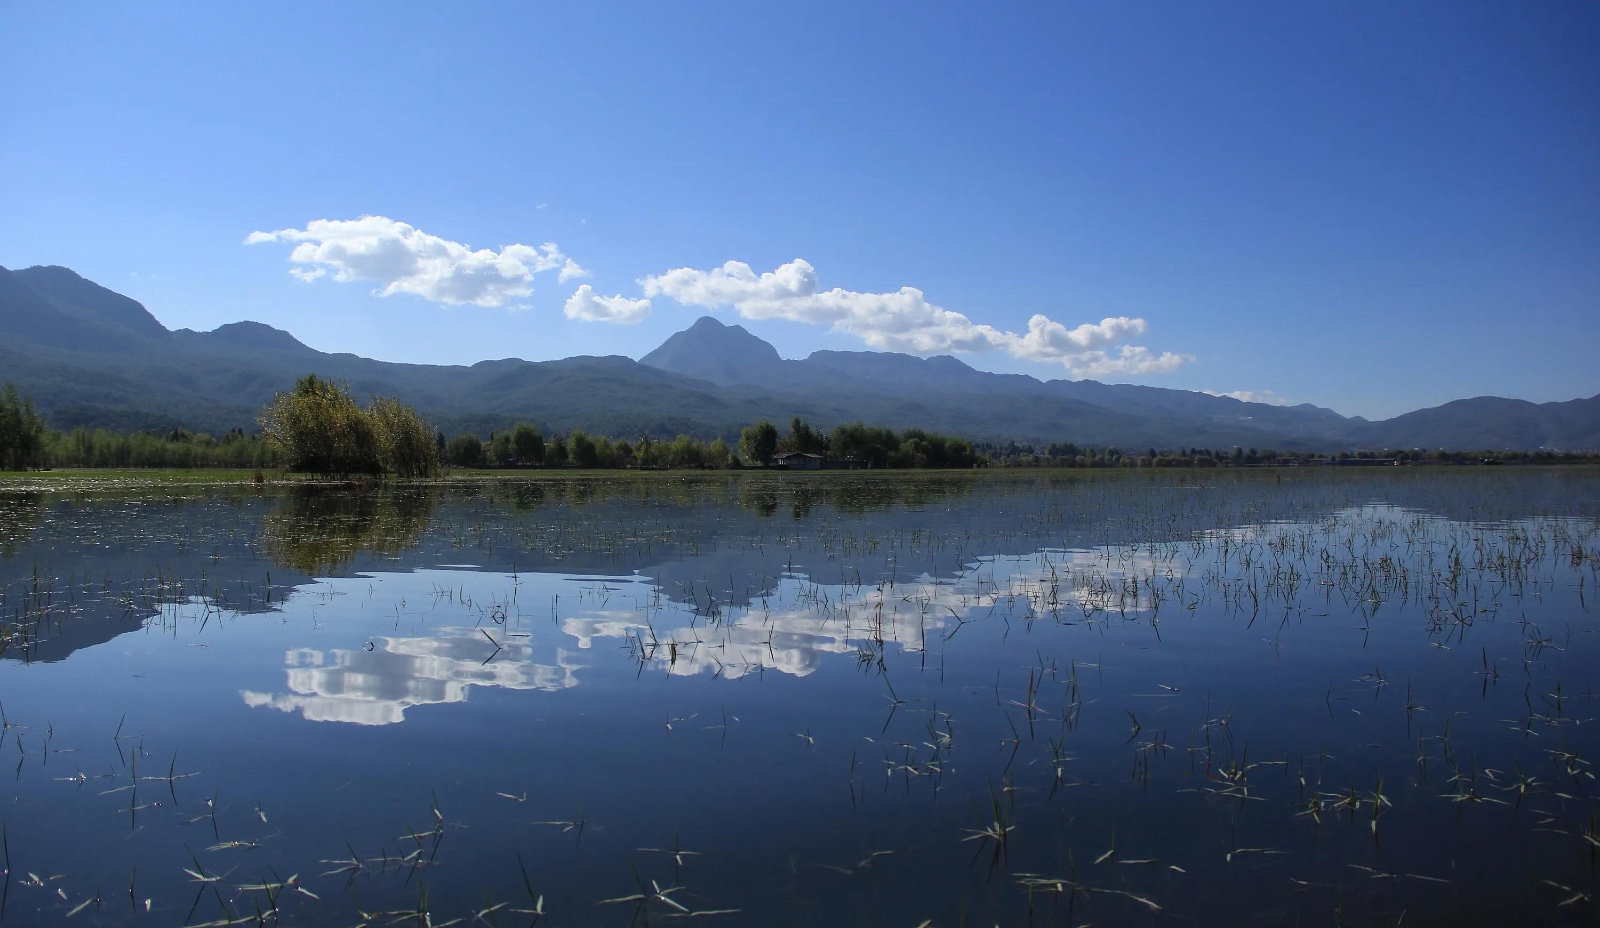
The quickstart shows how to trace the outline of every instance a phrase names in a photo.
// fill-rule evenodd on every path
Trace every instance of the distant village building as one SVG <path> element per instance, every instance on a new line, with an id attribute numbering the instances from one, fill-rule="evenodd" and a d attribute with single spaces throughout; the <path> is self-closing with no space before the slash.
<path id="1" fill-rule="evenodd" d="M 821 470 L 824 465 L 824 455 L 808 452 L 784 452 L 773 456 L 774 465 L 792 470 Z"/>

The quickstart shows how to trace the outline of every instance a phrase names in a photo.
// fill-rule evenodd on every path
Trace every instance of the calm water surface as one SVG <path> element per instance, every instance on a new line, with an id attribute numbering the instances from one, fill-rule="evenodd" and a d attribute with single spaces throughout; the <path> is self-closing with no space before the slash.
<path id="1" fill-rule="evenodd" d="M 1415 472 L 1068 476 L 726 476 L 512 481 L 369 491 L 295 488 L 0 492 L 0 702 L 5 924 L 643 924 L 681 917 L 725 925 L 1595 924 L 1600 846 L 1597 596 L 1600 573 L 1600 476 L 1591 471 L 1475 470 Z"/>

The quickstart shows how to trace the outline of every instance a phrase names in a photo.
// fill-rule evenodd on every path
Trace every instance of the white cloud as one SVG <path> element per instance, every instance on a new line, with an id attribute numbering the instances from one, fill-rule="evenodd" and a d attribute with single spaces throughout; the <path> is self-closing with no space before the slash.
<path id="1" fill-rule="evenodd" d="M 640 323 L 650 312 L 652 302 L 648 299 L 630 299 L 620 295 L 608 297 L 596 294 L 591 285 L 583 284 L 564 304 L 564 313 L 568 318 L 628 325 Z"/>
<path id="2" fill-rule="evenodd" d="M 1061 364 L 1080 376 L 1168 372 L 1191 359 L 1168 351 L 1158 355 L 1146 348 L 1123 343 L 1146 332 L 1148 325 L 1142 318 L 1110 317 L 1070 329 L 1040 314 L 1031 317 L 1027 334 L 1005 332 L 929 302 L 922 291 L 908 286 L 891 293 L 862 293 L 842 289 L 820 290 L 814 266 L 797 258 L 771 271 L 758 274 L 747 264 L 733 260 L 709 271 L 683 267 L 639 281 L 647 297 L 666 296 L 680 303 L 710 308 L 730 307 L 746 319 L 775 319 L 829 325 L 833 331 L 853 335 L 875 348 L 920 353 L 1002 351 L 1025 360 Z"/>
<path id="3" fill-rule="evenodd" d="M 1288 401 L 1271 390 L 1238 390 L 1227 392 L 1221 392 L 1210 390 L 1202 390 L 1201 392 L 1212 396 L 1233 398 L 1244 402 L 1283 406 L 1288 405 Z"/>
<path id="4" fill-rule="evenodd" d="M 380 216 L 364 216 L 355 220 L 313 220 L 304 228 L 250 233 L 244 243 L 296 242 L 289 258 L 293 277 L 308 283 L 331 273 L 335 281 L 365 280 L 380 283 L 379 296 L 409 293 L 434 302 L 499 307 L 532 293 L 534 275 L 557 270 L 560 282 L 589 274 L 551 242 L 536 246 L 513 244 L 498 249 L 478 249 L 422 232 L 408 224 Z"/>

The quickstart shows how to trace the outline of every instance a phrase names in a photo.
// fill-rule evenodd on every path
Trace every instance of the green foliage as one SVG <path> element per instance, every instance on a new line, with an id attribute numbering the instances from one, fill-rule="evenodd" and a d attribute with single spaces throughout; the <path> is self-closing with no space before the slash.
<path id="1" fill-rule="evenodd" d="M 382 469 L 376 428 L 348 391 L 340 385 L 308 374 L 298 381 L 293 391 L 279 394 L 262 412 L 259 421 L 265 435 L 283 449 L 289 469 L 319 474 L 379 473 Z"/>
<path id="2" fill-rule="evenodd" d="M 374 398 L 366 413 L 375 428 L 381 464 L 384 470 L 403 478 L 415 478 L 432 476 L 437 473 L 439 465 L 432 428 L 414 409 L 391 397 Z"/>
<path id="3" fill-rule="evenodd" d="M 544 459 L 545 449 L 545 441 L 538 429 L 526 422 L 518 422 L 509 434 L 514 460 L 525 465 L 540 463 Z"/>
<path id="4" fill-rule="evenodd" d="M 600 462 L 599 455 L 594 441 L 587 436 L 582 430 L 574 430 L 567 439 L 568 457 L 574 465 L 580 468 L 591 469 L 597 467 Z"/>
<path id="5" fill-rule="evenodd" d="M 14 384 L 8 383 L 0 397 L 0 469 L 23 470 L 43 465 L 44 425 L 34 409 L 31 399 L 21 397 Z"/>
<path id="6" fill-rule="evenodd" d="M 778 443 L 778 450 L 786 452 L 823 453 L 829 451 L 829 437 L 821 431 L 812 427 L 803 418 L 796 416 L 791 419 L 789 432 Z"/>
<path id="7" fill-rule="evenodd" d="M 675 468 L 700 468 L 705 466 L 707 457 L 705 444 L 689 436 L 680 434 L 664 448 L 665 465 Z"/>
<path id="8" fill-rule="evenodd" d="M 477 436 L 470 434 L 462 434 L 450 439 L 446 447 L 445 458 L 450 465 L 459 467 L 482 468 L 488 463 L 484 445 Z"/>
<path id="9" fill-rule="evenodd" d="M 773 423 L 767 420 L 763 420 L 755 425 L 744 428 L 741 433 L 739 451 L 741 458 L 747 463 L 768 464 L 778 449 L 779 435 Z"/>
<path id="10" fill-rule="evenodd" d="M 291 470 L 327 475 L 376 474 L 387 471 L 402 477 L 421 477 L 436 474 L 438 462 L 432 427 L 410 407 L 393 398 L 375 398 L 367 410 L 362 410 L 345 387 L 310 374 L 299 379 L 293 391 L 279 394 L 262 412 L 259 420 L 266 438 L 281 450 Z"/>
<path id="11" fill-rule="evenodd" d="M 888 428 L 870 427 L 858 422 L 837 427 L 828 438 L 827 448 L 830 456 L 842 460 L 852 460 L 869 467 L 920 468 L 965 468 L 977 466 L 988 461 L 965 439 L 952 437 L 917 429 L 909 429 L 897 434 Z"/>
<path id="12" fill-rule="evenodd" d="M 498 433 L 491 433 L 490 440 L 486 448 L 486 453 L 491 466 L 504 467 L 516 466 L 516 462 L 511 433 L 503 431 Z"/>
<path id="13" fill-rule="evenodd" d="M 545 443 L 543 464 L 548 467 L 560 467 L 566 464 L 568 457 L 568 448 L 565 439 L 558 436 L 551 436 L 553 438 Z"/>
<path id="14" fill-rule="evenodd" d="M 202 433 L 192 435 L 181 429 L 161 435 L 144 433 L 120 434 L 103 429 L 91 430 L 80 428 L 69 433 L 49 432 L 46 437 L 46 459 L 50 466 L 80 468 L 262 468 L 279 466 L 283 459 L 280 449 L 262 438 L 246 436 L 242 430 L 234 429 L 218 438 Z"/>

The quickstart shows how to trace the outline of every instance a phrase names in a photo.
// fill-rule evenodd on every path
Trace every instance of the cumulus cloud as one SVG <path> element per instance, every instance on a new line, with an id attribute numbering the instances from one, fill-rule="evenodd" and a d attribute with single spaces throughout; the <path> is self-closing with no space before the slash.
<path id="1" fill-rule="evenodd" d="M 1124 344 L 1148 330 L 1143 318 L 1113 317 L 1069 328 L 1041 314 L 1031 317 L 1027 334 L 1002 331 L 930 302 L 922 291 L 908 286 L 891 293 L 870 293 L 820 288 L 814 266 L 798 258 L 769 272 L 756 273 L 747 263 L 731 261 L 709 271 L 683 267 L 639 280 L 647 297 L 665 296 L 683 304 L 709 308 L 730 307 L 747 319 L 778 319 L 830 326 L 833 331 L 854 336 L 875 348 L 918 353 L 1003 351 L 1021 359 L 1060 364 L 1079 375 L 1139 374 L 1173 370 L 1191 358 L 1166 351 L 1158 355 L 1141 346 Z"/>
<path id="2" fill-rule="evenodd" d="M 1282 406 L 1288 405 L 1288 401 L 1273 391 L 1269 390 L 1238 390 L 1227 392 L 1221 392 L 1210 390 L 1202 390 L 1201 392 L 1212 396 L 1233 398 L 1243 402 Z"/>
<path id="3" fill-rule="evenodd" d="M 589 274 L 551 242 L 536 246 L 513 244 L 498 249 L 478 249 L 423 232 L 411 225 L 381 216 L 365 216 L 354 220 L 313 220 L 303 229 L 252 232 L 245 240 L 246 244 L 285 242 L 296 244 L 289 257 L 292 275 L 306 283 L 330 275 L 337 281 L 368 280 L 382 285 L 375 293 L 380 296 L 409 293 L 434 302 L 499 307 L 532 293 L 534 275 L 555 271 L 562 282 Z"/>
<path id="4" fill-rule="evenodd" d="M 640 323 L 651 311 L 650 299 L 631 299 L 619 295 L 607 297 L 597 294 L 589 284 L 583 284 L 564 304 L 564 313 L 568 318 L 628 325 Z"/>

